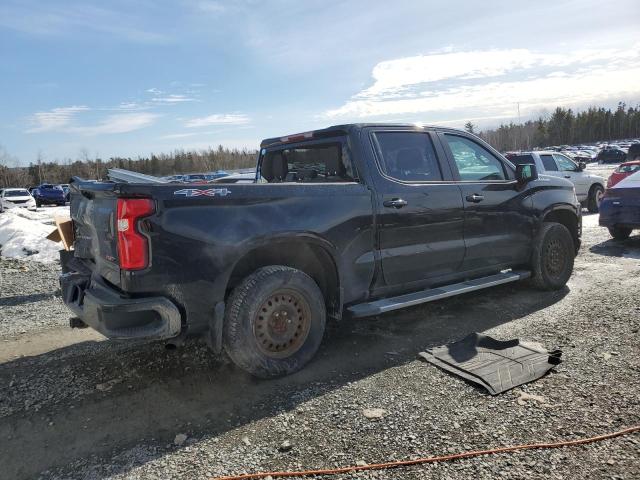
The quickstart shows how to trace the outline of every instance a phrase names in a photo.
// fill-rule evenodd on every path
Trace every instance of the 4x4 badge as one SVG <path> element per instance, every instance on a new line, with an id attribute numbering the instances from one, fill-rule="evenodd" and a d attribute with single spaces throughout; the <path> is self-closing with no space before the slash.
<path id="1" fill-rule="evenodd" d="M 231 193 L 231 190 L 224 188 L 214 188 L 205 190 L 199 189 L 182 189 L 174 192 L 174 195 L 185 195 L 186 197 L 207 196 L 213 197 L 216 196 L 225 196 Z"/>

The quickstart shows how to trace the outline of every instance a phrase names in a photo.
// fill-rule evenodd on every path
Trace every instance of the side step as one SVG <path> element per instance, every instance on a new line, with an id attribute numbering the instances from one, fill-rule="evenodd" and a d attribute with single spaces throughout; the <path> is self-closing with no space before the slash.
<path id="1" fill-rule="evenodd" d="M 361 317 L 374 315 L 449 297 L 485 288 L 528 278 L 532 274 L 528 271 L 509 271 L 501 273 L 436 288 L 419 291 L 417 292 L 355 305 L 346 309 L 355 317 Z"/>

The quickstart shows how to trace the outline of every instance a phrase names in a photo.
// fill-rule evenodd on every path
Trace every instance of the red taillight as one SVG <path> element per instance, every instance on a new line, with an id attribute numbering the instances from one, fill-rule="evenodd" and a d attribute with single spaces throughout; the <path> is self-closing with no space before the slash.
<path id="1" fill-rule="evenodd" d="M 121 268 L 127 270 L 138 270 L 146 268 L 149 262 L 149 250 L 147 237 L 140 233 L 138 229 L 138 220 L 144 217 L 152 214 L 155 210 L 154 202 L 150 199 L 118 199 L 117 206 L 117 218 L 116 223 L 118 239 L 118 245 L 119 263 Z"/>

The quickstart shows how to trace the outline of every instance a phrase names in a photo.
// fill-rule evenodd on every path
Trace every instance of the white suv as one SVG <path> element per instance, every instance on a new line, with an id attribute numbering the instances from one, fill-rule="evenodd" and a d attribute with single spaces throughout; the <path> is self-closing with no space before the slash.
<path id="1" fill-rule="evenodd" d="M 549 151 L 533 151 L 531 152 L 523 152 L 507 155 L 508 160 L 515 164 L 535 164 L 538 172 L 541 174 L 555 176 L 567 179 L 574 184 L 576 195 L 581 204 L 585 207 L 592 213 L 598 212 L 600 202 L 604 193 L 605 185 L 605 180 L 603 177 L 596 175 L 584 171 L 585 166 L 582 162 L 578 164 L 567 156 L 557 152 Z"/>

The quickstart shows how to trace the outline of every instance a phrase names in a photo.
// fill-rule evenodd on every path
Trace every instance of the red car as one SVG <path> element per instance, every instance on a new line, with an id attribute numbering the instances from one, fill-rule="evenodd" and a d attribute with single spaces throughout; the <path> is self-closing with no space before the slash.
<path id="1" fill-rule="evenodd" d="M 640 160 L 635 160 L 620 164 L 611 175 L 607 181 L 607 188 L 610 188 L 626 177 L 636 172 L 640 171 Z"/>

